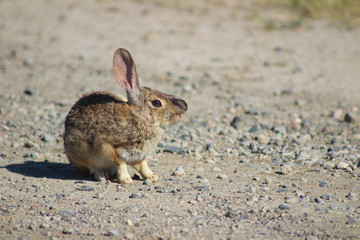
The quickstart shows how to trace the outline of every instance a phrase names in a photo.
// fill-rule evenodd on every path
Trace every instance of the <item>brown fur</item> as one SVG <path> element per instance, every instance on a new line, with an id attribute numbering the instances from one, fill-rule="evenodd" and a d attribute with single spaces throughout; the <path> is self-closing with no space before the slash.
<path id="1" fill-rule="evenodd" d="M 107 92 L 93 92 L 79 99 L 71 109 L 65 122 L 64 146 L 66 155 L 74 167 L 82 174 L 94 174 L 96 179 L 103 181 L 111 176 L 115 169 L 119 183 L 128 183 L 132 181 L 127 171 L 126 164 L 130 164 L 144 177 L 156 181 L 158 177 L 147 167 L 147 162 L 157 145 L 163 133 L 162 127 L 170 125 L 179 121 L 181 114 L 187 110 L 187 105 L 184 100 L 149 88 L 140 88 L 137 77 L 136 68 L 130 54 L 125 49 L 118 49 L 114 55 L 114 74 L 119 84 L 127 90 L 127 100 Z M 161 107 L 154 107 L 153 100 L 161 101 Z"/>

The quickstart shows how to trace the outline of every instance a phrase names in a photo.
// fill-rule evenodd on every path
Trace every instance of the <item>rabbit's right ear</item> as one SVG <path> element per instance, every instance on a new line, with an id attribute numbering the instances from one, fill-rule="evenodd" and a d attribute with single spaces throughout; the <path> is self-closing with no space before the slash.
<path id="1" fill-rule="evenodd" d="M 138 102 L 139 88 L 139 83 L 135 64 L 130 53 L 126 49 L 120 48 L 115 51 L 113 58 L 113 66 L 114 74 L 115 78 L 119 85 L 125 89 L 127 93 L 128 102 L 136 104 Z"/>

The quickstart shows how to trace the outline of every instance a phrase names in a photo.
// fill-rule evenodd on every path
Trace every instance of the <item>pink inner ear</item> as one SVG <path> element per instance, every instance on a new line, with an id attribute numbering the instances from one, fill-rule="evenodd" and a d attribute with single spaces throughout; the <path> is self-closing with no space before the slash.
<path id="1" fill-rule="evenodd" d="M 127 90 L 131 90 L 132 88 L 132 87 L 129 83 L 127 78 L 127 74 L 128 68 L 124 61 L 124 60 L 121 56 L 121 54 L 116 54 L 115 52 L 113 65 L 114 69 L 114 75 L 116 80 L 121 87 Z"/>

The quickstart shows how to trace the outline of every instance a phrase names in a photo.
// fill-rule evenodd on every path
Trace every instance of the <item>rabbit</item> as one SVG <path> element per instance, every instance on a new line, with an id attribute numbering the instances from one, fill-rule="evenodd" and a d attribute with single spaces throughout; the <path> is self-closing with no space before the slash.
<path id="1" fill-rule="evenodd" d="M 116 174 L 118 183 L 127 184 L 131 183 L 132 179 L 128 172 L 127 165 L 131 165 L 139 172 L 143 179 L 149 179 L 153 182 L 158 181 L 158 176 L 150 170 L 147 163 L 161 138 L 164 132 L 163 128 L 178 122 L 182 114 L 186 112 L 188 108 L 187 104 L 183 99 L 145 87 L 140 87 L 135 64 L 130 53 L 126 49 L 120 48 L 115 51 L 113 58 L 113 69 L 115 78 L 118 84 L 126 90 L 127 99 L 111 93 L 98 91 L 86 95 L 79 99 L 72 107 L 65 120 L 64 147 L 65 153 L 70 162 L 77 171 L 85 175 L 94 175 L 95 179 L 101 182 L 106 182 Z"/>

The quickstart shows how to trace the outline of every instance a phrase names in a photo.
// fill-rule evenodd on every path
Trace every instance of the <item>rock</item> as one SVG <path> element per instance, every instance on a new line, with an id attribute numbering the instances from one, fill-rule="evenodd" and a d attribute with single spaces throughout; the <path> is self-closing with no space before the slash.
<path id="1" fill-rule="evenodd" d="M 293 208 L 289 205 L 285 204 L 280 204 L 278 208 L 281 210 L 290 210 Z"/>
<path id="2" fill-rule="evenodd" d="M 258 125 L 253 125 L 248 131 L 248 132 L 253 133 L 254 133 L 260 130 L 260 126 Z"/>
<path id="3" fill-rule="evenodd" d="M 293 171 L 294 171 L 292 167 L 288 165 L 283 165 L 281 168 L 281 174 L 286 175 L 293 173 Z"/>
<path id="4" fill-rule="evenodd" d="M 157 193 L 167 193 L 170 191 L 166 188 L 158 186 L 155 186 L 155 189 Z"/>
<path id="5" fill-rule="evenodd" d="M 219 172 L 220 170 L 220 168 L 216 167 L 214 167 L 210 170 L 213 172 Z"/>
<path id="6" fill-rule="evenodd" d="M 35 230 L 35 227 L 33 225 L 29 225 L 27 229 L 31 230 Z"/>
<path id="7" fill-rule="evenodd" d="M 34 96 L 36 94 L 36 90 L 32 88 L 27 88 L 24 90 L 24 94 L 30 96 Z"/>
<path id="8" fill-rule="evenodd" d="M 327 200 L 335 199 L 335 197 L 331 195 L 327 194 L 324 194 L 320 196 L 321 199 L 325 200 L 329 201 Z"/>
<path id="9" fill-rule="evenodd" d="M 347 112 L 344 117 L 344 121 L 348 123 L 356 122 L 355 121 L 355 119 L 352 114 Z"/>
<path id="10" fill-rule="evenodd" d="M 306 144 L 306 143 L 310 142 L 312 138 L 310 134 L 306 133 L 308 134 L 300 135 L 298 138 L 294 139 L 294 142 L 300 145 Z"/>
<path id="11" fill-rule="evenodd" d="M 81 191 L 94 191 L 94 188 L 90 186 L 86 185 L 82 185 L 75 188 L 77 189 L 74 190 Z"/>
<path id="12" fill-rule="evenodd" d="M 217 176 L 217 178 L 223 180 L 228 179 L 227 175 L 225 174 L 221 174 Z"/>
<path id="13" fill-rule="evenodd" d="M 239 116 L 235 116 L 230 123 L 230 127 L 231 126 L 236 129 L 238 130 L 240 128 L 239 126 L 241 119 Z"/>
<path id="14" fill-rule="evenodd" d="M 174 153 L 178 154 L 182 154 L 184 152 L 181 148 L 174 146 L 164 146 L 163 151 L 164 152 Z"/>
<path id="15" fill-rule="evenodd" d="M 126 187 L 124 185 L 118 184 L 116 186 L 116 191 L 119 192 L 127 192 L 128 191 Z"/>
<path id="16" fill-rule="evenodd" d="M 332 111 L 330 115 L 332 117 L 339 120 L 342 119 L 343 114 L 343 110 L 341 109 L 337 109 L 333 111 Z"/>
<path id="17" fill-rule="evenodd" d="M 105 197 L 104 193 L 96 193 L 96 196 L 95 194 L 94 198 L 103 199 Z"/>
<path id="18" fill-rule="evenodd" d="M 24 147 L 27 148 L 35 148 L 40 149 L 40 147 L 37 143 L 30 141 L 26 142 L 25 141 Z"/>
<path id="19" fill-rule="evenodd" d="M 287 131 L 285 126 L 274 126 L 272 129 L 273 132 L 283 134 L 281 135 L 286 135 Z"/>
<path id="20" fill-rule="evenodd" d="M 232 218 L 237 218 L 244 215 L 242 210 L 241 209 L 233 210 L 235 209 L 230 209 L 229 211 L 225 213 L 225 217 Z"/>
<path id="21" fill-rule="evenodd" d="M 293 94 L 293 89 L 291 88 L 285 88 L 281 90 L 281 95 L 289 95 Z"/>
<path id="22" fill-rule="evenodd" d="M 357 222 L 355 218 L 349 217 L 349 218 L 346 222 L 346 224 L 355 224 Z"/>
<path id="23" fill-rule="evenodd" d="M 53 143 L 55 141 L 55 137 L 53 135 L 46 133 L 48 134 L 46 134 L 40 139 L 44 142 L 48 142 Z"/>
<path id="24" fill-rule="evenodd" d="M 46 229 L 50 228 L 50 224 L 46 223 L 41 223 L 39 227 L 45 229 Z"/>
<path id="25" fill-rule="evenodd" d="M 146 179 L 143 183 L 143 185 L 152 185 L 152 181 L 150 179 Z"/>
<path id="26" fill-rule="evenodd" d="M 349 200 L 354 200 L 358 199 L 358 194 L 351 192 L 347 195 L 346 194 L 346 198 L 351 199 Z"/>
<path id="27" fill-rule="evenodd" d="M 312 236 L 308 236 L 304 239 L 307 240 L 317 240 L 319 239 L 315 236 L 314 236 L 310 235 Z"/>
<path id="28" fill-rule="evenodd" d="M 331 169 L 335 168 L 335 162 L 331 162 L 327 161 L 329 162 L 324 162 L 321 164 L 324 169 Z"/>
<path id="29" fill-rule="evenodd" d="M 340 144 L 340 140 L 337 138 L 335 137 L 331 139 L 331 144 L 334 145 L 339 145 Z"/>
<path id="30" fill-rule="evenodd" d="M 290 187 L 285 185 L 281 185 L 280 188 L 279 186 L 277 191 L 281 193 L 288 192 L 290 191 Z"/>
<path id="31" fill-rule="evenodd" d="M 182 166 L 177 167 L 173 172 L 173 175 L 176 176 L 180 176 L 185 175 L 185 171 Z"/>
<path id="32" fill-rule="evenodd" d="M 193 86 L 190 84 L 185 84 L 182 89 L 182 90 L 184 93 L 191 92 L 193 90 Z"/>
<path id="33" fill-rule="evenodd" d="M 144 196 L 142 192 L 135 192 L 137 193 L 132 193 L 130 197 L 130 198 L 135 199 L 139 199 L 144 197 L 142 196 Z"/>
<path id="34" fill-rule="evenodd" d="M 272 176 L 266 176 L 264 180 L 264 183 L 267 184 L 272 184 L 274 180 L 274 177 Z"/>
<path id="35" fill-rule="evenodd" d="M 339 162 L 336 166 L 337 169 L 342 169 L 346 170 L 351 166 L 347 163 L 343 162 Z"/>
<path id="36" fill-rule="evenodd" d="M 210 150 L 209 148 L 209 153 L 210 151 L 211 156 L 215 157 L 219 155 L 219 153 L 215 150 L 212 148 Z"/>
<path id="37" fill-rule="evenodd" d="M 215 160 L 211 158 L 206 159 L 204 162 L 210 164 L 215 164 Z"/>
<path id="38" fill-rule="evenodd" d="M 119 234 L 120 233 L 116 230 L 108 230 L 107 233 L 108 236 L 118 236 Z"/>
<path id="39" fill-rule="evenodd" d="M 320 187 L 329 187 L 329 183 L 326 181 L 320 181 L 319 184 Z"/>
<path id="40" fill-rule="evenodd" d="M 316 197 L 314 200 L 314 202 L 319 203 L 317 204 L 321 204 L 325 202 L 320 198 Z"/>
<path id="41" fill-rule="evenodd" d="M 297 203 L 299 201 L 298 198 L 294 197 L 285 197 L 285 203 Z"/>

